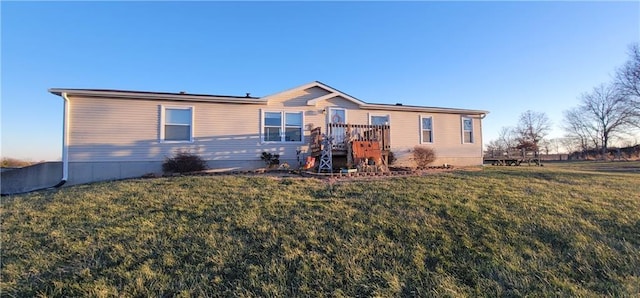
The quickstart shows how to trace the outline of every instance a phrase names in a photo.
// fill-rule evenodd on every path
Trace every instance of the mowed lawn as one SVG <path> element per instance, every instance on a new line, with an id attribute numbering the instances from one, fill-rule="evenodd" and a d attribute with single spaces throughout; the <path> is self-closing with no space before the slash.
<path id="1" fill-rule="evenodd" d="M 417 177 L 402 177 L 367 180 L 221 176 L 164 178 L 92 184 L 2 198 L 2 246 L 0 286 L 2 296 L 152 296 L 243 296 L 424 296 L 640 296 L 640 176 L 637 172 L 597 171 L 590 167 L 556 165 L 541 167 L 486 167 L 481 170 L 440 173 Z M 610 163 L 619 166 L 634 163 Z"/>

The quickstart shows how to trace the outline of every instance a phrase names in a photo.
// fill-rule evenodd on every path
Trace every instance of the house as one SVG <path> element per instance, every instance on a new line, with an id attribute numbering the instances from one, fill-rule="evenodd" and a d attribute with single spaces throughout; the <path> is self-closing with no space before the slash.
<path id="1" fill-rule="evenodd" d="M 62 97 L 64 102 L 63 157 L 63 179 L 72 184 L 140 176 L 149 173 L 160 173 L 163 160 L 179 150 L 186 150 L 199 155 L 208 162 L 210 168 L 224 170 L 256 169 L 265 165 L 260 159 L 262 151 L 279 154 L 281 161 L 296 166 L 308 156 L 318 155 L 317 144 L 313 144 L 312 133 L 327 133 L 335 137 L 336 144 L 343 143 L 346 130 L 371 138 L 374 129 L 387 129 L 375 140 L 384 140 L 382 151 L 392 151 L 396 157 L 406 156 L 415 145 L 422 145 L 434 148 L 438 157 L 435 163 L 465 166 L 482 164 L 482 120 L 488 111 L 476 110 L 368 103 L 317 81 L 264 97 L 207 95 L 200 94 L 128 91 L 116 90 L 51 88 L 49 92 Z M 341 148 L 335 148 L 338 157 Z"/>

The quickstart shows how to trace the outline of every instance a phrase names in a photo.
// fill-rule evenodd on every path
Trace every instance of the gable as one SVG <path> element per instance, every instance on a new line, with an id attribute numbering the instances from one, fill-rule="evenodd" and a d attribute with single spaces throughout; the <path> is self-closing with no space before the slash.
<path id="1" fill-rule="evenodd" d="M 356 104 L 351 101 L 340 96 L 337 96 L 320 102 L 315 106 L 324 108 L 327 107 L 337 107 L 354 110 L 356 109 L 360 109 L 360 105 Z"/>
<path id="2" fill-rule="evenodd" d="M 264 97 L 263 100 L 267 101 L 269 105 L 280 103 L 285 106 L 320 106 L 324 102 L 339 97 L 358 106 L 365 104 L 364 102 L 318 81 L 314 81 L 288 90 Z"/>
<path id="3" fill-rule="evenodd" d="M 330 93 L 325 89 L 313 86 L 313 87 L 302 89 L 292 89 L 269 96 L 266 99 L 267 105 L 272 106 L 295 107 L 303 107 L 307 106 L 307 102 L 313 99 L 322 97 Z"/>

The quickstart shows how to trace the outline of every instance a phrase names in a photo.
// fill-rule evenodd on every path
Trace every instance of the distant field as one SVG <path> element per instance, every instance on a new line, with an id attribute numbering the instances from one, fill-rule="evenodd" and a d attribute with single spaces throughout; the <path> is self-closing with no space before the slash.
<path id="1" fill-rule="evenodd" d="M 640 173 L 631 169 L 640 163 L 610 163 L 549 163 L 542 167 L 486 167 L 478 171 L 457 171 L 423 176 L 350 181 L 291 178 L 214 176 L 164 178 L 93 184 L 2 198 L 2 248 L 0 288 L 2 296 L 183 296 L 524 296 L 640 296 Z"/>
<path id="2" fill-rule="evenodd" d="M 594 171 L 599 172 L 619 172 L 640 173 L 640 161 L 565 161 L 563 162 L 547 162 L 543 165 L 546 166 L 566 170 Z"/>

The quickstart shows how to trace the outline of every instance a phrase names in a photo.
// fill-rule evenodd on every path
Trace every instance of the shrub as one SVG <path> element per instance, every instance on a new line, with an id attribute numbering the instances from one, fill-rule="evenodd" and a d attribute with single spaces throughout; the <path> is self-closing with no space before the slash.
<path id="1" fill-rule="evenodd" d="M 432 148 L 416 146 L 413 151 L 413 155 L 414 161 L 415 161 L 418 168 L 425 168 L 434 161 L 435 161 L 436 157 L 435 151 Z"/>
<path id="2" fill-rule="evenodd" d="M 200 156 L 184 151 L 180 151 L 174 156 L 166 159 L 162 166 L 163 172 L 177 173 L 181 173 L 199 171 L 205 170 L 207 168 L 206 163 Z"/>
<path id="3" fill-rule="evenodd" d="M 393 165 L 396 160 L 396 158 L 394 152 L 390 151 L 389 150 L 388 157 L 388 165 Z"/>
<path id="4" fill-rule="evenodd" d="M 5 168 L 5 167 L 10 168 L 19 168 L 28 166 L 34 164 L 33 162 L 13 158 L 3 157 L 1 161 L 0 167 Z"/>
<path id="5" fill-rule="evenodd" d="M 279 155 L 280 154 L 274 154 L 267 152 L 262 152 L 261 159 L 262 160 L 264 161 L 267 167 L 271 167 L 276 166 L 280 164 Z"/>

